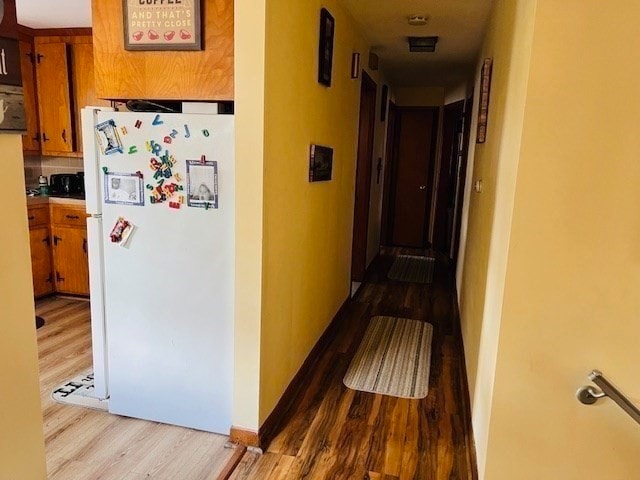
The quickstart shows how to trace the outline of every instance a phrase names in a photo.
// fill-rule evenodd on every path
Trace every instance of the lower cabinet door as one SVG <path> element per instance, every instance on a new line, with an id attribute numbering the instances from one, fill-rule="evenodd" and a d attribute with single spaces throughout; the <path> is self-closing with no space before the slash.
<path id="1" fill-rule="evenodd" d="M 43 227 L 30 229 L 30 242 L 34 296 L 38 297 L 54 292 L 54 280 L 52 266 L 49 227 Z"/>
<path id="2" fill-rule="evenodd" d="M 54 226 L 52 230 L 53 246 L 53 250 L 54 278 L 57 292 L 64 293 L 82 295 L 89 295 L 88 250 L 86 228 Z"/>

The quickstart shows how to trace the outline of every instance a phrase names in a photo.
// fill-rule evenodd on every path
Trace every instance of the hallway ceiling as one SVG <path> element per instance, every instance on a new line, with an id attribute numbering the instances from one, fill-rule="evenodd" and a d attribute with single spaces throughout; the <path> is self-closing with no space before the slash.
<path id="1" fill-rule="evenodd" d="M 474 69 L 480 49 L 486 24 L 493 0 L 345 0 L 341 0 L 343 4 L 357 22 L 373 47 L 372 50 L 380 57 L 380 65 L 392 86 L 454 86 L 467 78 Z M 408 53 L 407 36 L 433 36 L 439 36 L 436 53 Z M 430 18 L 425 26 L 409 26 L 408 17 L 413 14 L 426 15 Z"/>

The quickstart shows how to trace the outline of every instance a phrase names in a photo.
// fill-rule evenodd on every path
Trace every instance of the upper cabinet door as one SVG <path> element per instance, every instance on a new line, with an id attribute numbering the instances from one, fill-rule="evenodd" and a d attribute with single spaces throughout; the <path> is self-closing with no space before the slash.
<path id="1" fill-rule="evenodd" d="M 89 37 L 89 43 L 76 43 L 71 46 L 72 52 L 72 65 L 74 94 L 75 118 L 77 119 L 75 127 L 76 143 L 78 152 L 82 152 L 82 126 L 80 120 L 80 110 L 87 106 L 109 106 L 110 102 L 98 99 L 96 95 L 94 75 L 94 66 L 93 45 Z"/>
<path id="2" fill-rule="evenodd" d="M 40 44 L 36 46 L 37 70 L 37 84 L 39 99 L 39 110 L 41 129 L 41 148 L 44 155 L 73 151 L 73 131 L 71 115 L 70 87 L 69 82 L 69 67 L 67 59 L 67 46 L 65 42 Z"/>
<path id="3" fill-rule="evenodd" d="M 40 150 L 40 141 L 35 84 L 35 78 L 33 45 L 29 42 L 19 41 L 20 50 L 21 68 L 23 86 L 24 104 L 27 129 L 27 134 L 23 135 L 23 150 L 28 153 L 37 154 Z"/>

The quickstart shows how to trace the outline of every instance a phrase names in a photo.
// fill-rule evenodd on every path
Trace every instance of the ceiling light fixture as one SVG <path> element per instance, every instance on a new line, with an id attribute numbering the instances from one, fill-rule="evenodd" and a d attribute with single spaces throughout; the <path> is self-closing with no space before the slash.
<path id="1" fill-rule="evenodd" d="M 414 26 L 422 26 L 426 25 L 429 17 L 425 15 L 421 15 L 413 14 L 408 17 L 408 21 L 409 25 Z"/>
<path id="2" fill-rule="evenodd" d="M 435 52 L 436 47 L 439 37 L 437 36 L 430 36 L 426 37 L 408 37 L 409 49 L 410 52 Z"/>

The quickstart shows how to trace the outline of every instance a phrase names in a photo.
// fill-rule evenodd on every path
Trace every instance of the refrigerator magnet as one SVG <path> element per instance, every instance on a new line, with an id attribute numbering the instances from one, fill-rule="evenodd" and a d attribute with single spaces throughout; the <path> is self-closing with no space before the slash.
<path id="1" fill-rule="evenodd" d="M 126 246 L 135 227 L 128 221 L 124 217 L 119 217 L 116 222 L 110 233 L 110 238 L 112 243 L 116 243 L 120 246 Z"/>
<path id="2" fill-rule="evenodd" d="M 218 209 L 218 186 L 217 161 L 205 161 L 204 163 L 200 160 L 187 160 L 187 184 L 188 188 L 187 195 L 188 206 L 192 207 L 208 209 Z"/>
<path id="3" fill-rule="evenodd" d="M 104 202 L 108 204 L 116 204 L 136 206 L 144 206 L 144 180 L 140 173 L 128 173 L 106 172 L 104 176 Z"/>
<path id="4" fill-rule="evenodd" d="M 114 120 L 108 120 L 95 126 L 96 135 L 102 154 L 107 155 L 118 153 L 123 153 L 123 148 L 121 140 L 116 128 Z"/>

